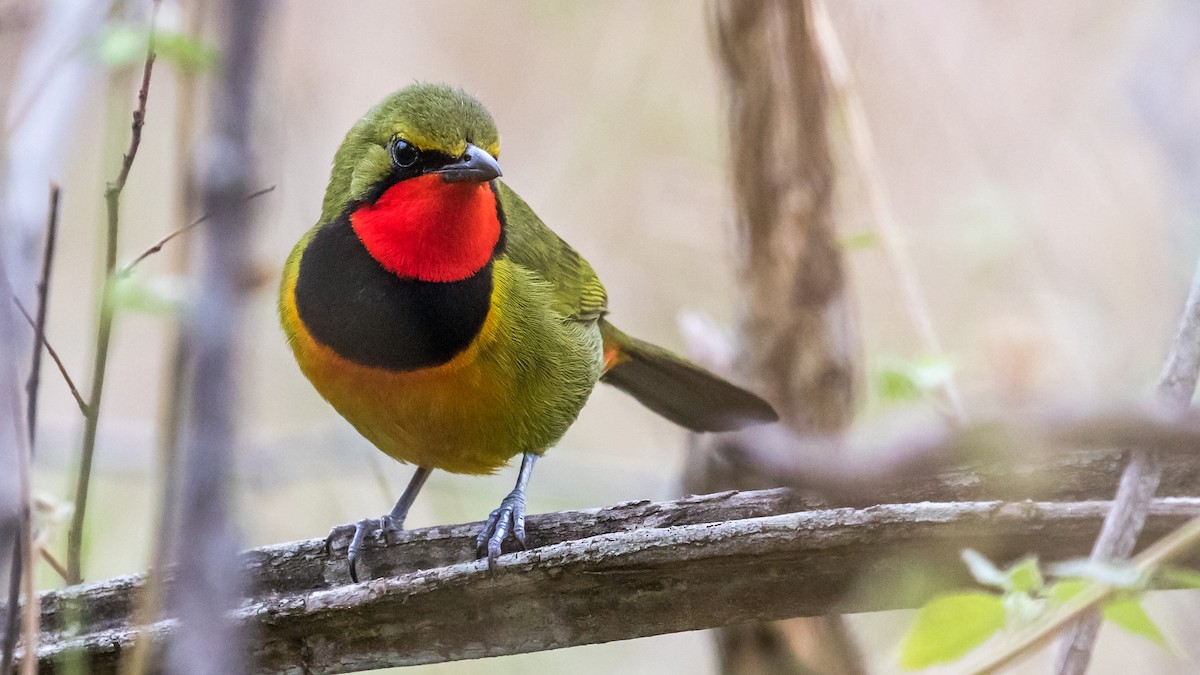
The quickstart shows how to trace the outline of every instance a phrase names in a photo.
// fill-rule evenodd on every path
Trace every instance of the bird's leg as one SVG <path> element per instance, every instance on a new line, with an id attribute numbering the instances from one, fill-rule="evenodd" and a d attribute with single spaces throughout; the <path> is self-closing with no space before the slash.
<path id="1" fill-rule="evenodd" d="M 526 489 L 535 463 L 540 455 L 530 452 L 524 453 L 516 486 L 502 501 L 500 506 L 490 514 L 482 530 L 477 538 L 477 553 L 480 557 L 487 556 L 489 572 L 494 572 L 496 560 L 501 553 L 501 546 L 511 532 L 522 548 L 525 549 L 525 529 Z"/>
<path id="2" fill-rule="evenodd" d="M 418 494 L 433 469 L 418 466 L 408 485 L 390 513 L 381 517 L 378 522 L 385 542 L 388 542 L 388 533 L 401 531 L 407 514 Z M 354 582 L 358 582 L 356 566 L 364 537 L 375 528 L 376 521 L 369 519 L 363 519 L 356 524 L 354 534 L 348 547 L 347 556 L 349 563 L 350 576 Z"/>

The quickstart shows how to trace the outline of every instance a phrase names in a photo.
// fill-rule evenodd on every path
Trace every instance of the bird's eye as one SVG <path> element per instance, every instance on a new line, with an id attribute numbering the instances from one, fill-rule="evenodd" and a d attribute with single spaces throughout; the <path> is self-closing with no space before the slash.
<path id="1" fill-rule="evenodd" d="M 410 143 L 402 139 L 395 139 L 391 146 L 391 154 L 394 164 L 401 168 L 409 168 L 416 164 L 420 156 L 420 152 L 418 148 Z"/>

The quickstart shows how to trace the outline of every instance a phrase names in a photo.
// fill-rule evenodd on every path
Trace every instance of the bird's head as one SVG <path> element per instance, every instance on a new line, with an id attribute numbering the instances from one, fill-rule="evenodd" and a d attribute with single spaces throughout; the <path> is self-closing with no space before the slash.
<path id="1" fill-rule="evenodd" d="M 498 165 L 499 137 L 493 118 L 481 103 L 463 91 L 443 85 L 419 83 L 395 92 L 366 113 L 350 130 L 337 151 L 322 210 L 322 224 L 347 216 L 369 251 L 385 268 L 403 276 L 433 281 L 453 281 L 469 275 L 484 265 L 501 243 L 501 217 L 491 182 L 502 174 Z"/>

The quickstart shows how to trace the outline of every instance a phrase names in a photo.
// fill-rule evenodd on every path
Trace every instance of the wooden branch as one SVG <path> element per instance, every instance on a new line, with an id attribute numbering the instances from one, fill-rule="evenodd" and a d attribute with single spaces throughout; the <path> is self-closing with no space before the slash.
<path id="1" fill-rule="evenodd" d="M 852 300 L 846 286 L 845 262 L 836 241 L 834 197 L 837 178 L 828 130 L 830 91 L 826 65 L 814 35 L 812 2 L 805 0 L 714 0 L 709 3 L 710 33 L 724 84 L 730 147 L 730 174 L 735 213 L 738 290 L 734 378 L 771 402 L 788 428 L 807 433 L 841 431 L 851 423 L 862 358 Z M 717 634 L 719 671 L 725 675 L 747 675 L 759 672 L 821 672 L 827 675 L 860 675 L 867 672 L 858 649 L 838 616 L 786 626 L 743 626 Z M 703 492 L 755 486 L 738 467 L 720 460 L 721 440 L 704 436 L 694 439 L 682 482 L 684 491 Z"/>
<path id="2" fill-rule="evenodd" d="M 364 561 L 371 574 L 387 576 L 348 586 L 344 550 L 351 528 L 336 531 L 331 555 L 320 538 L 258 549 L 242 555 L 255 591 L 235 615 L 255 636 L 255 673 L 332 673 L 526 652 L 764 620 L 912 606 L 924 597 L 897 597 L 877 592 L 898 575 L 911 572 L 914 555 L 942 588 L 970 583 L 956 552 L 969 545 L 1002 562 L 1031 552 L 1049 560 L 1085 555 L 1110 503 L 1094 501 L 1067 503 L 990 501 L 888 505 L 795 512 L 803 502 L 789 490 L 723 493 L 663 503 L 633 502 L 606 509 L 547 514 L 529 518 L 530 550 L 501 557 L 496 577 L 489 578 L 485 563 L 472 559 L 478 523 L 404 531 L 391 546 L 368 548 Z M 121 654 L 132 647 L 137 634 L 126 621 L 143 577 L 129 576 L 43 595 L 43 639 L 39 655 L 41 672 L 53 672 L 55 660 L 81 649 L 93 674 L 116 673 Z M 1200 498 L 1176 498 L 1155 501 L 1145 537 L 1157 538 L 1200 512 Z M 71 602 L 89 607 L 79 637 L 64 636 L 64 614 Z M 177 622 L 167 618 L 143 633 L 159 640 L 174 633 Z M 875 592 L 852 592 L 864 578 L 875 582 Z"/>
<path id="3" fill-rule="evenodd" d="M 41 336 L 41 344 L 51 357 L 68 387 L 82 414 L 86 417 L 89 413 L 88 406 L 57 352 L 43 332 Z M 14 302 L 30 327 L 37 333 L 37 325 L 35 320 L 17 297 L 13 297 Z"/>
<path id="4" fill-rule="evenodd" d="M 1150 503 L 1159 489 L 1164 470 L 1161 454 L 1152 450 L 1135 448 L 1122 475 L 1112 508 L 1091 551 L 1091 559 L 1102 562 L 1124 559 L 1130 555 L 1142 529 Z M 1177 415 L 1185 415 L 1194 396 L 1200 371 L 1200 264 L 1198 262 L 1188 297 L 1171 351 L 1166 361 L 1158 383 L 1157 392 L 1159 402 Z M 1093 610 L 1079 619 L 1065 634 L 1055 670 L 1060 675 L 1082 675 L 1087 668 L 1099 630 L 1102 616 L 1099 611 Z"/>
<path id="5" fill-rule="evenodd" d="M 245 652 L 247 636 L 228 616 L 238 606 L 242 590 L 236 529 L 229 502 L 237 440 L 238 361 L 239 339 L 246 306 L 254 223 L 245 195 L 252 179 L 251 124 L 262 31 L 266 24 L 266 4 L 260 0 L 225 0 L 220 7 L 223 65 L 214 93 L 213 126 L 206 143 L 207 162 L 198 182 L 205 212 L 211 214 L 197 298 L 188 311 L 182 351 L 189 357 L 186 435 L 180 447 L 178 494 L 164 494 L 165 500 L 177 500 L 174 522 L 164 522 L 160 537 L 167 537 L 178 577 L 165 596 L 180 622 L 165 655 L 165 671 L 195 675 L 237 675 L 249 670 Z"/>

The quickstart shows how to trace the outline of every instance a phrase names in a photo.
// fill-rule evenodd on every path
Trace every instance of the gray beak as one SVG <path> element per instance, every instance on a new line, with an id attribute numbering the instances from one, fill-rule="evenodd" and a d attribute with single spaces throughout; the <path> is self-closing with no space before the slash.
<path id="1" fill-rule="evenodd" d="M 466 181 L 487 182 L 501 176 L 502 172 L 496 160 L 485 151 L 472 144 L 468 144 L 466 150 L 458 160 L 435 171 L 435 173 L 441 174 L 446 182 L 461 182 Z"/>

